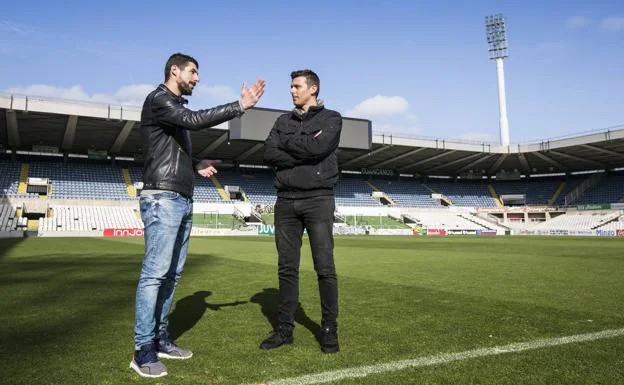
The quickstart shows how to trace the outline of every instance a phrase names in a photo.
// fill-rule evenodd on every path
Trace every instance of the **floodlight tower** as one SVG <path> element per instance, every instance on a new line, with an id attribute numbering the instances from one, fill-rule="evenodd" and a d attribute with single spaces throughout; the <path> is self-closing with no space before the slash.
<path id="1" fill-rule="evenodd" d="M 508 56 L 508 49 L 506 35 L 506 28 L 505 21 L 501 13 L 496 15 L 486 16 L 485 21 L 487 41 L 489 46 L 489 58 L 495 60 L 497 69 L 498 87 L 499 117 L 500 139 L 502 146 L 509 146 L 509 128 L 507 114 L 505 86 L 503 59 Z"/>

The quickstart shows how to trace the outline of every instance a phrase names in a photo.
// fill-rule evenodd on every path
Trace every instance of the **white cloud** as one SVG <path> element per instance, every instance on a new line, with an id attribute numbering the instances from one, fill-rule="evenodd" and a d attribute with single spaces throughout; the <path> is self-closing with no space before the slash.
<path id="1" fill-rule="evenodd" d="M 411 123 L 415 123 L 418 119 L 417 115 L 413 113 L 409 113 L 405 115 L 405 119 L 406 121 Z"/>
<path id="2" fill-rule="evenodd" d="M 372 126 L 373 132 L 377 134 L 394 134 L 398 136 L 422 136 L 423 134 L 421 129 L 411 125 L 407 124 L 403 124 L 391 122 L 381 122 L 373 121 Z"/>
<path id="3" fill-rule="evenodd" d="M 76 85 L 71 87 L 61 87 L 43 84 L 35 84 L 27 86 L 17 86 L 6 89 L 5 91 L 9 93 L 16 93 L 35 96 L 49 97 L 78 100 L 89 100 L 90 98 L 88 94 L 83 90 L 81 86 Z"/>
<path id="4" fill-rule="evenodd" d="M 20 25 L 4 20 L 0 20 L 0 30 L 7 32 L 22 34 L 28 33 L 30 31 L 24 26 Z"/>
<path id="5" fill-rule="evenodd" d="M 610 17 L 602 20 L 600 26 L 601 24 L 601 27 L 607 30 L 614 31 L 624 31 L 624 17 Z"/>
<path id="6" fill-rule="evenodd" d="M 155 85 L 149 84 L 133 84 L 119 88 L 113 95 L 114 100 L 125 102 L 131 104 L 142 105 L 146 97 L 149 93 L 155 89 Z M 138 103 L 129 103 L 131 102 L 138 101 Z"/>
<path id="7" fill-rule="evenodd" d="M 365 99 L 353 108 L 343 113 L 347 117 L 364 118 L 370 119 L 372 123 L 372 128 L 375 133 L 393 134 L 399 136 L 422 136 L 422 130 L 417 127 L 418 116 L 409 110 L 409 103 L 404 97 L 398 96 L 392 96 L 376 95 L 376 96 Z"/>
<path id="8" fill-rule="evenodd" d="M 90 95 L 79 85 L 67 87 L 56 86 L 44 84 L 35 84 L 27 86 L 18 86 L 7 88 L 4 92 L 53 98 L 94 102 L 120 105 L 141 106 L 148 93 L 156 87 L 150 84 L 136 84 L 124 86 L 120 88 L 113 94 L 108 94 L 98 93 Z"/>
<path id="9" fill-rule="evenodd" d="M 100 93 L 88 94 L 81 85 L 77 85 L 66 87 L 43 84 L 34 84 L 26 86 L 16 86 L 5 89 L 4 92 L 34 96 L 72 100 L 85 101 L 118 105 L 135 106 L 142 106 L 146 96 L 150 92 L 155 89 L 156 85 L 150 84 L 132 84 L 123 86 L 118 89 L 112 94 Z M 217 86 L 199 85 L 193 92 L 193 96 L 189 100 L 196 105 L 223 103 L 238 100 L 239 96 L 230 86 Z"/>
<path id="10" fill-rule="evenodd" d="M 232 87 L 228 86 L 219 86 L 221 85 L 214 86 L 200 85 L 195 88 L 193 92 L 193 96 L 198 99 L 205 99 L 208 101 L 220 103 L 231 102 L 239 99 L 239 95 Z"/>
<path id="11" fill-rule="evenodd" d="M 366 99 L 350 110 L 345 113 L 346 116 L 355 117 L 365 117 L 382 116 L 403 114 L 407 112 L 409 108 L 409 105 L 406 99 L 400 96 L 390 96 L 376 95 L 376 96 Z"/>
<path id="12" fill-rule="evenodd" d="M 591 20 L 588 18 L 581 16 L 575 16 L 567 19 L 566 23 L 566 27 L 571 28 L 581 28 L 591 24 Z"/>

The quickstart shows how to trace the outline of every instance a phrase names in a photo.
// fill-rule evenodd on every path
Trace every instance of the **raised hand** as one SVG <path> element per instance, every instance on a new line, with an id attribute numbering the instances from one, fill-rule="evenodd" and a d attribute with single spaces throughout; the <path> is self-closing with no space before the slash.
<path id="1" fill-rule="evenodd" d="M 243 108 L 247 110 L 255 106 L 264 92 L 265 84 L 264 80 L 259 79 L 248 89 L 246 87 L 244 81 L 241 90 L 241 97 L 240 101 Z"/>
<path id="2" fill-rule="evenodd" d="M 204 177 L 209 177 L 217 173 L 215 166 L 221 163 L 221 161 L 219 160 L 213 160 L 203 159 L 197 164 L 196 169 L 199 174 Z"/>

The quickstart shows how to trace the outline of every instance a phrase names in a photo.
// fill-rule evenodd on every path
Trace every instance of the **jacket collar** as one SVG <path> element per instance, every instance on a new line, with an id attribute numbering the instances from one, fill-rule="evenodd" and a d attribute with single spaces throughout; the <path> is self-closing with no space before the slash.
<path id="1" fill-rule="evenodd" d="M 185 98 L 181 96 L 179 96 L 175 94 L 163 84 L 161 84 L 157 87 L 160 89 L 164 91 L 170 95 L 175 101 L 183 105 L 188 104 L 188 100 Z"/>
<path id="2" fill-rule="evenodd" d="M 313 116 L 314 115 L 320 111 L 324 109 L 324 103 L 322 99 L 318 99 L 320 100 L 317 100 L 317 104 L 318 105 L 309 107 L 308 111 L 306 112 L 302 109 L 298 107 L 295 107 L 292 111 L 292 115 L 301 120 L 303 120 L 307 117 Z"/>

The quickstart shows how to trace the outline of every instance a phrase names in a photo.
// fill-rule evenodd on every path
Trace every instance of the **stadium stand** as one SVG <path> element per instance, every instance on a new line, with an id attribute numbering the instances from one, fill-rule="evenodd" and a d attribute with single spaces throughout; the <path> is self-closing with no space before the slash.
<path id="1" fill-rule="evenodd" d="M 621 216 L 617 219 L 609 222 L 603 225 L 597 227 L 596 229 L 607 230 L 619 230 L 624 229 L 624 216 Z"/>
<path id="2" fill-rule="evenodd" d="M 200 177 L 196 177 L 195 183 L 194 196 L 194 200 L 200 202 L 212 202 L 223 201 L 223 199 L 216 188 L 211 180 L 207 178 Z"/>
<path id="3" fill-rule="evenodd" d="M 566 195 L 574 190 L 582 183 L 588 179 L 588 175 L 573 175 L 568 177 L 565 181 L 566 183 L 563 190 L 562 190 L 555 203 L 555 205 L 561 206 L 565 205 L 565 199 Z"/>
<path id="4" fill-rule="evenodd" d="M 496 207 L 496 202 L 490 193 L 487 182 L 475 181 L 457 181 L 453 182 L 443 181 L 438 181 L 430 179 L 427 183 L 427 185 L 436 191 L 448 197 L 453 203 L 455 205 L 463 207 Z"/>
<path id="5" fill-rule="evenodd" d="M 418 221 L 418 224 L 428 228 L 445 229 L 477 230 L 491 229 L 494 227 L 486 227 L 482 225 L 451 212 L 439 211 L 426 212 L 418 211 L 410 211 L 408 215 Z"/>
<path id="6" fill-rule="evenodd" d="M 50 160 L 46 161 L 30 161 L 30 177 L 49 178 L 52 187 L 50 196 L 56 198 L 84 199 L 99 200 L 105 199 L 112 200 L 123 200 L 130 199 L 120 168 L 115 166 L 104 164 L 98 164 L 75 161 L 65 163 L 60 160 Z"/>
<path id="7" fill-rule="evenodd" d="M 468 212 L 445 211 L 440 203 L 431 198 L 433 193 L 443 194 L 457 207 L 496 208 L 497 203 L 492 194 L 525 194 L 527 205 L 545 205 L 556 197 L 557 204 L 563 204 L 565 195 L 587 181 L 593 174 L 571 175 L 564 179 L 560 177 L 529 178 L 518 181 L 456 180 L 431 178 L 425 182 L 407 179 L 376 177 L 367 181 L 363 175 L 341 174 L 336 189 L 336 206 L 377 210 L 386 206 L 372 196 L 373 192 L 379 190 L 392 201 L 386 204 L 399 210 L 420 209 L 411 214 L 424 227 L 470 230 L 496 230 L 500 233 L 510 229 L 535 231 L 592 229 L 597 230 L 620 230 L 624 228 L 624 218 L 616 212 L 569 212 L 551 219 L 542 217 L 502 223 L 488 220 Z M 107 228 L 141 228 L 142 224 L 135 208 L 103 206 L 100 200 L 137 201 L 129 193 L 128 184 L 142 188 L 142 168 L 134 165 L 72 158 L 64 160 L 59 157 L 25 157 L 17 160 L 0 159 L 0 196 L 22 199 L 38 198 L 37 194 L 20 192 L 20 181 L 27 177 L 49 178 L 51 185 L 48 204 L 52 215 L 39 221 L 39 234 L 44 235 L 51 232 L 79 232 L 100 231 Z M 273 182 L 273 173 L 266 168 L 221 168 L 214 180 L 197 176 L 194 201 L 209 203 L 235 203 L 241 201 L 225 200 L 220 188 L 227 186 L 239 186 L 250 205 L 273 205 L 276 200 L 276 191 Z M 624 199 L 624 173 L 601 176 L 597 182 L 582 193 L 574 204 L 614 203 Z M 5 204 L 0 207 L 0 231 L 7 232 L 30 229 L 34 222 L 18 216 L 15 204 Z M 77 200 L 85 203 L 65 203 L 60 200 Z M 490 183 L 495 191 L 490 191 Z"/>
<path id="8" fill-rule="evenodd" d="M 143 224 L 134 208 L 128 207 L 104 206 L 84 206 L 50 205 L 52 215 L 40 220 L 39 227 L 39 234 L 41 235 L 47 232 L 56 232 L 60 231 L 75 232 L 100 231 L 109 228 L 143 228 Z"/>
<path id="9" fill-rule="evenodd" d="M 359 177 L 342 174 L 335 189 L 335 194 L 336 206 L 351 206 L 374 207 L 382 206 L 381 203 L 372 197 L 373 188 Z"/>
<path id="10" fill-rule="evenodd" d="M 221 169 L 215 176 L 223 187 L 230 186 L 239 186 L 243 191 L 249 202 L 253 204 L 274 205 L 276 200 L 276 191 L 273 185 L 273 175 L 270 170 L 256 169 L 247 170 L 243 173 L 237 171 L 232 169 Z M 218 199 L 221 199 L 213 183 L 212 188 L 215 192 L 210 192 L 211 196 L 217 195 Z M 205 180 L 201 182 L 208 183 Z M 195 192 L 197 194 L 197 186 Z"/>
<path id="11" fill-rule="evenodd" d="M 12 161 L 6 160 L 0 160 L 0 195 L 13 195 L 17 193 L 17 189 L 18 185 L 21 167 L 21 162 Z"/>
<path id="12" fill-rule="evenodd" d="M 396 206 L 401 207 L 421 207 L 438 208 L 443 207 L 431 197 L 432 191 L 429 190 L 421 184 L 415 181 L 397 180 L 388 180 L 377 178 L 371 180 L 371 183 L 385 193 L 394 201 Z"/>
<path id="13" fill-rule="evenodd" d="M 572 230 L 594 229 L 617 218 L 620 214 L 614 213 L 595 212 L 597 213 L 583 213 L 577 214 L 569 213 L 555 217 L 550 220 L 539 223 L 531 227 L 532 230 L 557 230 L 561 229 Z"/>
<path id="14" fill-rule="evenodd" d="M 24 219 L 16 217 L 16 209 L 13 205 L 2 204 L 0 207 L 0 232 L 17 230 L 17 226 L 25 226 Z"/>
<path id="15" fill-rule="evenodd" d="M 495 230 L 503 232 L 509 229 L 508 228 L 501 226 L 497 224 L 492 221 L 487 220 L 474 214 L 468 213 L 458 213 L 457 216 L 458 216 L 474 223 L 475 223 L 483 228 L 488 229 Z"/>
<path id="16" fill-rule="evenodd" d="M 624 174 L 614 174 L 605 177 L 593 186 L 590 187 L 576 202 L 576 204 L 597 204 L 618 202 L 624 198 Z"/>
<path id="17" fill-rule="evenodd" d="M 532 178 L 525 178 L 524 180 L 518 181 L 508 181 L 494 182 L 493 184 L 494 188 L 498 195 L 517 194 L 525 194 L 525 203 L 529 205 L 547 205 L 550 200 L 554 195 L 562 180 L 558 179 L 542 178 L 538 179 Z"/>

